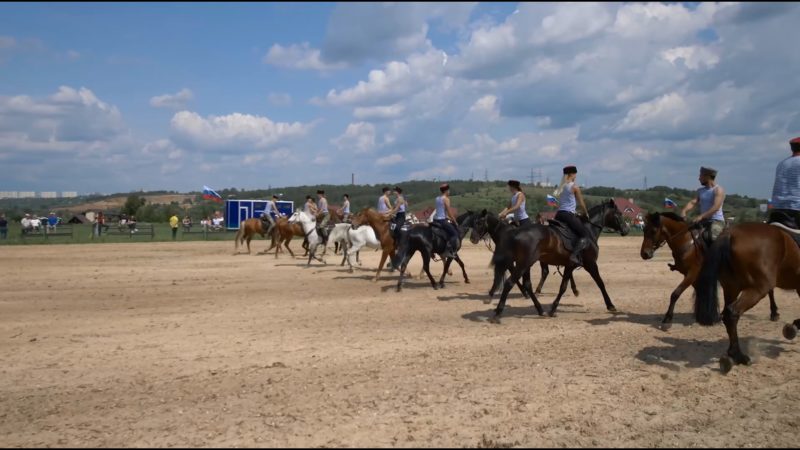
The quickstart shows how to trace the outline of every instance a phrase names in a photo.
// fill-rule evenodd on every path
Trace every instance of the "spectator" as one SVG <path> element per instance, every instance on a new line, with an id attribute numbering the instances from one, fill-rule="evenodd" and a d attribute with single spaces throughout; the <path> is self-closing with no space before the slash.
<path id="1" fill-rule="evenodd" d="M 50 213 L 47 220 L 47 231 L 50 232 L 55 232 L 58 224 L 58 219 L 54 212 L 50 212 Z"/>
<path id="2" fill-rule="evenodd" d="M 192 222 L 191 218 L 187 215 L 188 216 L 185 216 L 182 222 L 184 232 L 189 232 L 192 226 Z"/>
<path id="3" fill-rule="evenodd" d="M 135 216 L 131 216 L 127 223 L 130 233 L 134 233 L 138 231 L 136 227 L 136 220 Z"/>
<path id="4" fill-rule="evenodd" d="M 33 230 L 33 226 L 30 214 L 25 214 L 25 216 L 21 219 L 21 223 L 22 233 L 29 233 Z"/>
<path id="5" fill-rule="evenodd" d="M 8 223 L 5 214 L 0 214 L 0 239 L 4 239 L 3 240 L 7 239 L 8 225 Z"/>
<path id="6" fill-rule="evenodd" d="M 172 232 L 172 240 L 176 240 L 179 222 L 179 219 L 176 214 L 174 214 L 170 217 L 169 221 Z"/>
<path id="7" fill-rule="evenodd" d="M 102 212 L 103 211 L 99 211 L 96 216 L 96 235 L 99 236 L 102 234 L 103 227 L 105 226 L 105 218 Z"/>

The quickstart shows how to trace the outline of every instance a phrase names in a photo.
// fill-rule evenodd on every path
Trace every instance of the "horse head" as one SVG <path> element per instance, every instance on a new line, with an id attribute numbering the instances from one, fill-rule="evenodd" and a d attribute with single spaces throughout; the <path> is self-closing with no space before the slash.
<path id="1" fill-rule="evenodd" d="M 470 235 L 470 241 L 474 244 L 480 243 L 480 240 L 484 239 L 488 233 L 488 225 L 487 220 L 489 212 L 484 208 L 481 212 L 476 214 L 477 216 L 473 221 L 472 231 Z"/>
<path id="2" fill-rule="evenodd" d="M 630 232 L 630 227 L 624 219 L 624 217 L 617 207 L 613 199 L 609 199 L 608 201 L 603 203 L 603 220 L 602 224 L 603 226 L 614 230 L 620 233 L 621 236 L 625 236 Z"/>

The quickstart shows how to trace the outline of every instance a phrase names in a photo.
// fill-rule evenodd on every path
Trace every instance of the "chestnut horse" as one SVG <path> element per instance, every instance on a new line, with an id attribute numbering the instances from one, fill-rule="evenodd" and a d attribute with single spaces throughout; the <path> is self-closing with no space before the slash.
<path id="1" fill-rule="evenodd" d="M 282 243 L 286 248 L 292 257 L 296 256 L 289 247 L 289 244 L 294 236 L 304 237 L 303 248 L 305 249 L 304 258 L 308 253 L 308 243 L 302 227 L 299 223 L 289 223 L 288 218 L 284 217 L 280 217 L 275 221 L 276 223 L 272 235 L 272 245 L 263 253 L 267 253 L 274 248 L 276 248 L 275 254 L 276 260 Z"/>
<path id="2" fill-rule="evenodd" d="M 378 239 L 381 244 L 382 253 L 380 263 L 376 274 L 373 281 L 377 282 L 388 257 L 394 259 L 396 250 L 395 241 L 390 230 L 390 219 L 372 208 L 365 208 L 360 212 L 351 217 L 351 224 L 354 229 L 362 225 L 367 225 L 372 226 Z"/>
<path id="3" fill-rule="evenodd" d="M 238 248 L 246 239 L 248 254 L 251 254 L 250 243 L 253 237 L 258 234 L 264 239 L 266 230 L 262 227 L 262 220 L 258 218 L 248 218 L 241 225 L 235 236 L 235 251 L 234 255 L 238 254 Z"/>
<path id="4" fill-rule="evenodd" d="M 675 305 L 678 299 L 688 287 L 694 285 L 700 273 L 706 249 L 699 232 L 695 232 L 693 228 L 683 218 L 672 212 L 650 213 L 645 217 L 644 234 L 640 255 L 645 260 L 652 259 L 657 249 L 666 244 L 671 249 L 675 265 L 669 264 L 670 269 L 680 273 L 685 277 L 671 294 L 669 308 L 662 321 L 661 329 L 665 331 L 671 327 Z M 774 291 L 770 289 L 769 293 L 771 313 L 770 317 L 771 321 L 777 321 L 779 316 L 774 298 Z"/>
<path id="5" fill-rule="evenodd" d="M 774 288 L 793 290 L 800 296 L 800 245 L 793 240 L 789 233 L 769 224 L 759 223 L 744 223 L 732 227 L 721 235 L 709 250 L 696 284 L 695 313 L 697 322 L 703 325 L 711 325 L 719 320 L 718 281 L 722 286 L 725 304 L 722 317 L 729 339 L 727 355 L 720 358 L 720 370 L 726 374 L 734 364 L 750 364 L 750 359 L 739 347 L 737 326 L 740 316 L 755 305 Z M 789 340 L 795 336 L 800 319 L 784 326 L 784 334 Z"/>

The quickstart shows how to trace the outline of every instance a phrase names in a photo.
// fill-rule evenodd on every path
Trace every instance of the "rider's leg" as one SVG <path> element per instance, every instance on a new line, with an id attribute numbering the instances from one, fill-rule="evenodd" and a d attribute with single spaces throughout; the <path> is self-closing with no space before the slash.
<path id="1" fill-rule="evenodd" d="M 559 211 L 556 215 L 556 219 L 563 222 L 568 225 L 571 230 L 580 238 L 575 245 L 573 251 L 570 256 L 570 261 L 574 264 L 578 265 L 582 264 L 580 256 L 582 252 L 591 243 L 585 227 L 577 215 L 566 211 Z"/>

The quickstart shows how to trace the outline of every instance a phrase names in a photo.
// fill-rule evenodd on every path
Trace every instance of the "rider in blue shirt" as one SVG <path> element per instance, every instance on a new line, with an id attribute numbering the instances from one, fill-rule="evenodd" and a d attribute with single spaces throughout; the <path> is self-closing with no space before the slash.
<path id="1" fill-rule="evenodd" d="M 502 210 L 499 215 L 500 219 L 504 219 L 509 214 L 513 214 L 514 221 L 520 226 L 526 225 L 530 223 L 529 217 L 526 211 L 526 198 L 524 192 L 522 192 L 519 181 L 515 180 L 509 180 L 508 185 L 512 195 L 510 206 Z"/>
<path id="2" fill-rule="evenodd" d="M 772 210 L 770 216 L 770 222 L 779 220 L 778 217 L 785 215 L 795 219 L 796 228 L 800 228 L 800 137 L 790 140 L 790 145 L 793 155 L 785 159 L 777 166 L 774 185 L 772 195 Z"/>
<path id="3" fill-rule="evenodd" d="M 445 250 L 440 256 L 443 258 L 453 258 L 455 255 L 455 249 L 458 248 L 458 231 L 455 225 L 457 221 L 453 215 L 450 208 L 449 189 L 449 184 L 445 183 L 440 186 L 440 192 L 443 194 L 436 198 L 436 208 L 433 220 L 441 226 L 448 234 L 448 241 Z"/>
<path id="4" fill-rule="evenodd" d="M 591 244 L 589 233 L 582 221 L 579 218 L 577 214 L 577 208 L 578 204 L 588 219 L 588 210 L 585 204 L 580 188 L 575 182 L 577 175 L 577 168 L 574 166 L 567 166 L 563 168 L 563 177 L 561 183 L 554 193 L 559 199 L 559 208 L 555 216 L 555 219 L 567 225 L 579 238 L 573 249 L 569 260 L 575 264 L 581 264 L 581 252 Z"/>

